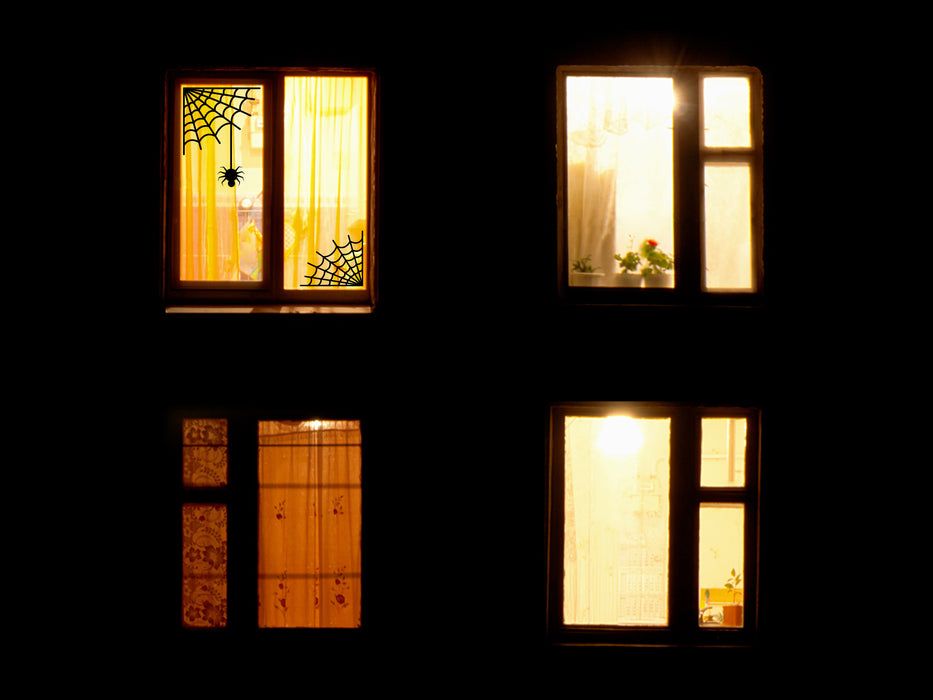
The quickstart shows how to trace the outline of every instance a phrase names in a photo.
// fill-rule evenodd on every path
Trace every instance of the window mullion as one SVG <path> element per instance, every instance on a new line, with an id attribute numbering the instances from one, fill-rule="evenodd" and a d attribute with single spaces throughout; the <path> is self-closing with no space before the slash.
<path id="1" fill-rule="evenodd" d="M 228 546 L 228 585 L 229 607 L 228 619 L 231 628 L 250 629 L 256 627 L 257 571 L 257 463 L 257 423 L 247 415 L 229 419 L 230 497 L 228 524 L 229 531 Z"/>
<path id="2" fill-rule="evenodd" d="M 693 410 L 679 410 L 673 414 L 671 428 L 671 464 L 672 472 L 670 498 L 671 503 L 670 558 L 670 626 L 676 637 L 682 640 L 693 633 L 696 627 L 696 593 L 698 589 L 698 572 L 699 552 L 698 541 L 699 519 L 698 496 L 700 457 L 700 418 Z"/>
<path id="3" fill-rule="evenodd" d="M 700 146 L 700 78 L 696 72 L 688 71 L 674 77 L 677 102 L 674 118 L 674 206 L 675 272 L 676 286 L 682 296 L 696 296 L 700 288 L 700 237 L 702 184 Z"/>

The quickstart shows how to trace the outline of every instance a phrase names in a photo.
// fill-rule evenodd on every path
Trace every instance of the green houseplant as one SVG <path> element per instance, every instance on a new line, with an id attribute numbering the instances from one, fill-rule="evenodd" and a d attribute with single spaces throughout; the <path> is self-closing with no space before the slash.
<path id="1" fill-rule="evenodd" d="M 673 287 L 673 279 L 670 273 L 674 270 L 674 258 L 662 250 L 655 239 L 646 239 L 640 246 L 640 257 L 645 260 L 645 265 L 642 269 L 645 285 L 649 287 Z"/>
<path id="2" fill-rule="evenodd" d="M 638 268 L 641 262 L 639 254 L 633 251 L 629 251 L 623 256 L 617 253 L 614 258 L 619 264 L 620 272 L 616 274 L 615 278 L 617 286 L 630 287 L 636 287 L 641 286 L 642 281 L 642 277 L 634 273 Z"/>
<path id="3" fill-rule="evenodd" d="M 723 625 L 733 627 L 742 627 L 744 623 L 744 608 L 742 604 L 735 601 L 739 592 L 739 587 L 742 582 L 742 574 L 733 569 L 730 571 L 731 575 L 724 585 L 727 590 L 731 592 L 733 597 L 732 604 L 727 604 L 723 605 Z"/>
<path id="4" fill-rule="evenodd" d="M 600 280 L 604 275 L 598 272 L 599 267 L 594 267 L 590 262 L 591 256 L 587 255 L 572 261 L 571 274 L 571 286 L 599 286 Z"/>

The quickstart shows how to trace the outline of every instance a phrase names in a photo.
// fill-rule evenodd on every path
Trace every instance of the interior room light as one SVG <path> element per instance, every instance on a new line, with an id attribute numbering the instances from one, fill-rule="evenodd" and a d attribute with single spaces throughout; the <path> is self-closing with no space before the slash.
<path id="1" fill-rule="evenodd" d="M 605 419 L 597 441 L 598 446 L 606 455 L 615 456 L 633 455 L 639 450 L 643 442 L 643 437 L 635 419 L 625 416 L 613 416 Z"/>

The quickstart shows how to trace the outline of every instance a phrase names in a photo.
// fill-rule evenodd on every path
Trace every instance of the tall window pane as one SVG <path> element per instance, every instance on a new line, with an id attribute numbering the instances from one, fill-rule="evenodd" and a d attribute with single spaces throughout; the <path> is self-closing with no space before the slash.
<path id="1" fill-rule="evenodd" d="M 570 76 L 566 82 L 568 248 L 570 257 L 572 286 L 673 286 L 673 268 L 660 268 L 649 259 L 660 260 L 660 254 L 673 257 L 673 141 L 672 120 L 674 101 L 673 81 L 669 78 Z M 627 261 L 621 267 L 617 256 Z"/>
<path id="2" fill-rule="evenodd" d="M 284 242 L 285 288 L 291 290 L 309 288 L 360 288 L 366 286 L 369 273 L 364 264 L 367 241 L 368 163 L 368 79 L 364 77 L 285 77 L 284 106 L 284 195 L 285 237 Z"/>
<path id="3" fill-rule="evenodd" d="M 607 418 L 572 416 L 565 419 L 565 454 L 564 590 L 563 623 L 623 626 L 667 625 L 668 615 L 669 485 L 670 420 L 666 419 Z"/>
<path id="4" fill-rule="evenodd" d="M 224 504 L 184 504 L 182 508 L 182 622 L 185 627 L 225 627 L 227 618 L 227 510 Z"/>
<path id="5" fill-rule="evenodd" d="M 259 627 L 317 627 L 348 628 L 360 626 L 361 582 L 361 437 L 359 421 L 260 421 L 259 426 Z"/>
<path id="6" fill-rule="evenodd" d="M 177 180 L 179 188 L 179 274 L 181 281 L 257 281 L 262 279 L 262 221 L 260 199 L 263 188 L 263 144 L 262 137 L 263 103 L 261 86 L 240 84 L 210 85 L 192 83 L 181 85 L 181 139 L 176 146 L 182 154 Z"/>
<path id="7" fill-rule="evenodd" d="M 700 508 L 699 548 L 700 624 L 730 627 L 743 627 L 744 620 L 744 506 L 740 504 L 703 504 Z"/>
<path id="8" fill-rule="evenodd" d="M 705 287 L 709 290 L 750 290 L 753 286 L 752 269 L 751 170 L 749 165 L 738 163 L 708 163 L 704 169 L 704 239 Z"/>

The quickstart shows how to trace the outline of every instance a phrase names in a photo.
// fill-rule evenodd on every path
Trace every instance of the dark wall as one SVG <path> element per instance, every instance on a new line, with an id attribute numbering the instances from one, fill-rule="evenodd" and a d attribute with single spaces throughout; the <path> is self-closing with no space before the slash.
<path id="1" fill-rule="evenodd" d="M 545 607 L 546 404 L 556 400 L 687 400 L 747 403 L 764 407 L 760 618 L 762 647 L 781 651 L 788 631 L 786 595 L 799 590 L 798 573 L 809 565 L 825 522 L 814 514 L 820 476 L 798 488 L 817 457 L 800 446 L 823 429 L 812 420 L 831 388 L 814 382 L 813 349 L 829 333 L 811 286 L 805 296 L 798 273 L 799 237 L 818 234 L 819 219 L 800 220 L 813 198 L 813 126 L 801 114 L 828 99 L 805 66 L 826 52 L 816 35 L 773 16 L 707 31 L 698 25 L 633 24 L 616 13 L 591 22 L 466 18 L 455 10 L 445 19 L 419 25 L 412 17 L 373 16 L 362 30 L 340 22 L 327 31 L 310 16 L 271 38 L 268 25 L 239 16 L 222 36 L 193 48 L 188 34 L 170 31 L 171 39 L 118 43 L 113 54 L 127 57 L 119 82 L 133 77 L 133 94 L 146 108 L 132 150 L 139 169 L 125 185 L 133 238 L 121 251 L 139 262 L 114 340 L 97 359 L 121 378 L 113 411 L 135 456 L 112 473 L 132 475 L 133 502 L 119 520 L 126 531 L 133 572 L 129 633 L 134 639 L 168 635 L 151 658 L 164 670 L 182 665 L 180 649 L 203 654 L 214 638 L 176 634 L 176 464 L 169 463 L 172 421 L 185 412 L 267 413 L 344 411 L 367 419 L 365 555 L 368 635 L 352 652 L 391 664 L 397 677 L 411 679 L 425 663 L 475 678 L 505 660 L 523 659 L 533 674 L 581 659 L 548 651 L 543 635 Z M 380 76 L 380 301 L 374 314 L 362 316 L 230 315 L 165 316 L 159 298 L 159 112 L 162 69 L 198 65 L 327 65 L 375 68 Z M 765 217 L 767 296 L 763 309 L 565 309 L 556 302 L 556 69 L 559 64 L 748 64 L 762 69 L 765 95 Z M 342 658 L 341 642 L 285 633 L 220 637 L 225 652 L 251 650 L 263 662 Z M 621 651 L 605 660 L 615 668 L 641 664 L 644 657 Z M 631 376 L 625 372 L 634 363 L 657 371 Z M 343 380 L 352 373 L 360 378 L 351 396 Z M 801 421 L 800 401 L 814 410 Z M 588 332 L 600 327 L 598 344 Z"/>

